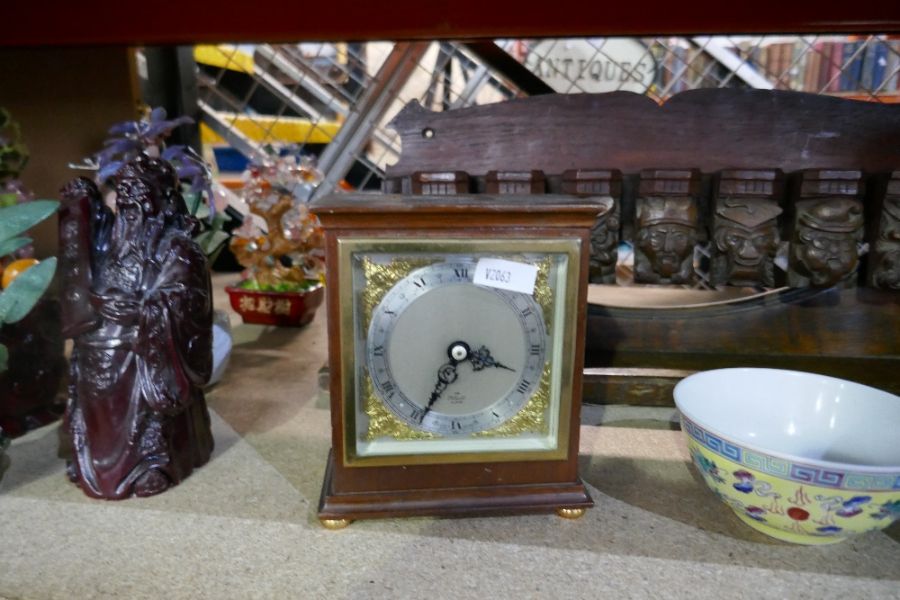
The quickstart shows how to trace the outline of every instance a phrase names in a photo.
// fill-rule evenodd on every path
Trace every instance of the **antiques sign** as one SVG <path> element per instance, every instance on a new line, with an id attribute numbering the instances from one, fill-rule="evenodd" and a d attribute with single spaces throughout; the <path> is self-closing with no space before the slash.
<path id="1" fill-rule="evenodd" d="M 532 47 L 525 60 L 525 65 L 559 93 L 578 92 L 600 93 L 620 90 L 644 93 L 654 81 L 657 70 L 656 62 L 648 49 L 639 42 L 624 37 L 592 41 L 584 40 L 542 40 Z"/>

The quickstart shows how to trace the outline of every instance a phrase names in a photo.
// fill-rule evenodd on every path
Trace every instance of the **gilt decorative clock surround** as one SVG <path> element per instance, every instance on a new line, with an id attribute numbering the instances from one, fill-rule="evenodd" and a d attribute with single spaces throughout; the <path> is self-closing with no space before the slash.
<path id="1" fill-rule="evenodd" d="M 519 317 L 522 325 L 528 327 L 529 356 L 520 373 L 502 362 L 483 344 L 476 346 L 456 339 L 447 347 L 448 361 L 440 363 L 438 379 L 430 395 L 431 406 L 420 407 L 394 393 L 394 378 L 372 377 L 373 372 L 390 373 L 388 333 L 398 314 L 428 292 L 446 289 L 465 289 L 474 276 L 476 263 L 470 260 L 442 261 L 435 258 L 418 265 L 416 261 L 393 261 L 387 265 L 378 265 L 364 258 L 365 287 L 361 290 L 363 299 L 363 330 L 367 332 L 366 347 L 367 382 L 373 382 L 364 393 L 365 411 L 370 419 L 365 437 L 374 438 L 387 434 L 396 439 L 428 439 L 443 433 L 469 433 L 484 436 L 503 436 L 544 426 L 543 408 L 547 401 L 549 378 L 544 363 L 546 324 L 545 312 L 549 308 L 546 260 L 539 271 L 544 271 L 534 295 L 546 298 L 542 306 L 530 296 L 484 287 L 481 292 L 501 299 Z M 511 393 L 516 398 L 493 411 L 486 410 L 465 421 L 444 417 L 435 418 L 437 401 L 459 378 L 458 365 L 469 362 L 474 372 L 511 371 L 519 375 Z M 389 280 L 391 285 L 379 287 L 375 282 Z M 383 277 L 384 270 L 394 274 L 396 279 Z M 526 402 L 534 406 L 535 410 L 524 410 Z M 371 306 L 372 297 L 379 300 L 376 306 Z M 457 399 L 455 404 L 465 404 L 464 399 Z M 514 415 L 526 418 L 508 419 Z"/>

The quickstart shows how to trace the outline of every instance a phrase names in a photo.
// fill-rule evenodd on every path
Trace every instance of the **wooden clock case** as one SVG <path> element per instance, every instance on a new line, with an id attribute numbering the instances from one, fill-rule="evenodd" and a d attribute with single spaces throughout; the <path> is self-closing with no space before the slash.
<path id="1" fill-rule="evenodd" d="M 327 271 L 326 275 L 331 405 L 333 443 L 324 480 L 318 514 L 323 522 L 349 521 L 362 518 L 438 515 L 449 516 L 544 512 L 559 512 L 590 507 L 593 503 L 577 472 L 581 383 L 584 350 L 589 232 L 603 206 L 585 199 L 547 195 L 535 196 L 472 196 L 439 197 L 368 194 L 333 195 L 315 202 L 313 208 L 325 231 Z M 348 350 L 342 347 L 342 296 L 352 292 L 341 288 L 338 255 L 338 241 L 364 237 L 390 240 L 450 238 L 502 240 L 509 239 L 580 239 L 578 262 L 569 268 L 578 268 L 575 313 L 566 317 L 574 320 L 574 339 L 565 341 L 573 346 L 569 437 L 558 444 L 567 448 L 564 460 L 495 461 L 445 464 L 416 464 L 393 466 L 352 466 L 345 455 L 344 401 L 347 378 L 342 371 L 342 354 Z"/>

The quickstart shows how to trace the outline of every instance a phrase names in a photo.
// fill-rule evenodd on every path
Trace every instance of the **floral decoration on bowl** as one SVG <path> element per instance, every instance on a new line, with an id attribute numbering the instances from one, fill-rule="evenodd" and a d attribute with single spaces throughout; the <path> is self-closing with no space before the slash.
<path id="1" fill-rule="evenodd" d="M 692 461 L 709 488 L 748 526 L 779 540 L 808 545 L 834 543 L 862 533 L 883 529 L 900 517 L 900 445 L 896 441 L 896 428 L 900 423 L 900 397 L 867 386 L 820 375 L 773 369 L 723 369 L 691 375 L 676 386 L 675 395 Z"/>

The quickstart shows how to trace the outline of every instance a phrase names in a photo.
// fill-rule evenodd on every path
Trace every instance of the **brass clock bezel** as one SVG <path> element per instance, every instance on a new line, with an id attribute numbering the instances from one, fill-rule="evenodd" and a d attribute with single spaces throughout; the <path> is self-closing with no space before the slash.
<path id="1" fill-rule="evenodd" d="M 575 237 L 549 240 L 532 238 L 478 239 L 469 238 L 389 239 L 373 237 L 337 239 L 337 250 L 342 294 L 340 299 L 341 379 L 342 384 L 343 462 L 348 467 L 391 466 L 466 463 L 561 460 L 568 458 L 572 408 L 576 322 L 581 250 L 581 239 Z M 357 362 L 357 355 L 354 316 L 356 301 L 353 284 L 353 257 L 355 253 L 412 254 L 422 253 L 437 254 L 564 254 L 568 257 L 565 278 L 565 294 L 556 301 L 562 303 L 562 323 L 552 323 L 554 328 L 560 325 L 564 328 L 560 339 L 560 361 L 553 368 L 559 372 L 559 393 L 557 447 L 549 450 L 524 450 L 359 456 L 356 451 L 357 428 L 356 417 L 357 385 L 357 370 L 365 367 Z"/>

